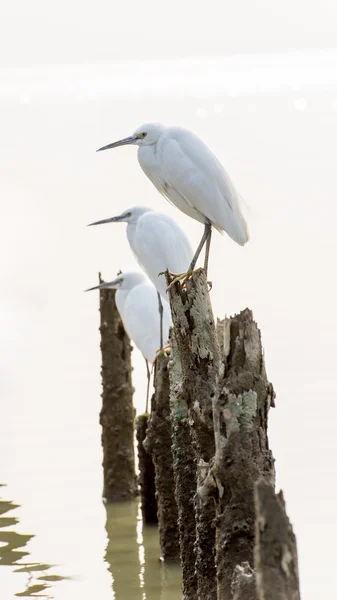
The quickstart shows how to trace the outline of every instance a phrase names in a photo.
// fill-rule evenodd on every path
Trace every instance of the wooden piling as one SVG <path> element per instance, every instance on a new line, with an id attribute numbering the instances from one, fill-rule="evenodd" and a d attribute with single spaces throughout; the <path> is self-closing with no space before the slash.
<path id="1" fill-rule="evenodd" d="M 100 289 L 100 323 L 102 366 L 101 371 L 103 391 L 102 396 L 102 408 L 100 414 L 100 423 L 102 427 L 103 465 L 104 478 L 103 497 L 110 502 L 131 499 L 139 492 L 135 470 L 134 443 L 134 410 L 132 401 L 133 391 L 131 376 L 131 348 L 129 339 L 125 331 L 115 303 L 115 289 Z"/>

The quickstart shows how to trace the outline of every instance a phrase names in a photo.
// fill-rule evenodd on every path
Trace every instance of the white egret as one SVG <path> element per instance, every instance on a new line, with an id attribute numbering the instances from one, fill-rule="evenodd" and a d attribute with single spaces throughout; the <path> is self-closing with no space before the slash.
<path id="1" fill-rule="evenodd" d="M 115 301 L 125 329 L 129 337 L 140 351 L 146 360 L 148 384 L 147 386 L 146 413 L 148 409 L 148 400 L 150 373 L 149 371 L 148 362 L 153 362 L 156 356 L 160 339 L 160 325 L 157 317 L 158 313 L 158 302 L 156 289 L 143 273 L 139 272 L 126 272 L 118 275 L 117 278 L 110 282 L 106 282 L 85 291 L 105 288 L 116 289 Z M 169 304 L 163 299 L 163 330 L 165 342 L 167 341 L 171 324 L 171 317 Z"/>
<path id="2" fill-rule="evenodd" d="M 180 273 L 187 270 L 193 258 L 193 252 L 189 241 L 186 235 L 179 225 L 171 217 L 142 206 L 136 206 L 126 210 L 120 215 L 92 223 L 89 226 L 114 222 L 127 222 L 126 232 L 130 247 L 137 260 L 157 290 L 159 304 L 160 320 L 162 320 L 162 312 L 161 295 L 166 301 L 166 283 L 163 272 L 167 270 L 174 273 Z M 163 346 L 163 340 L 161 336 L 161 349 Z"/>
<path id="3" fill-rule="evenodd" d="M 186 214 L 204 224 L 205 230 L 187 273 L 182 273 L 175 279 L 181 279 L 190 275 L 206 242 L 205 267 L 207 271 L 212 226 L 220 232 L 224 231 L 238 244 L 243 245 L 249 240 L 248 229 L 240 208 L 240 198 L 224 168 L 215 156 L 199 138 L 187 130 L 176 127 L 166 127 L 160 124 L 153 123 L 142 125 L 131 136 L 105 146 L 97 150 L 100 151 L 125 145 L 138 145 L 138 162 L 144 172 L 162 195 Z"/>

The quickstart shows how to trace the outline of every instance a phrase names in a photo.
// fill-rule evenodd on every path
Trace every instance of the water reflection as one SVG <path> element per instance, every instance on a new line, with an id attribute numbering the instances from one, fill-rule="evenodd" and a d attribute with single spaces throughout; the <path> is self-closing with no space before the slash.
<path id="1" fill-rule="evenodd" d="M 140 505 L 137 499 L 130 502 L 105 505 L 107 514 L 106 527 L 108 539 L 105 558 L 112 577 L 113 599 L 118 600 L 127 600 L 131 598 L 135 600 L 181 600 L 181 574 L 179 565 L 165 564 L 158 559 L 160 555 L 157 526 L 144 526 L 142 521 Z"/>
<path id="2" fill-rule="evenodd" d="M 0 498 L 0 566 L 11 567 L 14 573 L 26 573 L 27 577 L 25 589 L 16 593 L 15 596 L 20 597 L 32 597 L 52 599 L 51 591 L 52 583 L 66 578 L 59 575 L 45 573 L 53 566 L 48 564 L 21 561 L 30 554 L 28 549 L 23 550 L 35 535 L 27 535 L 19 533 L 13 529 L 7 530 L 19 523 L 19 519 L 14 515 L 7 516 L 7 513 L 21 506 L 7 500 Z"/>

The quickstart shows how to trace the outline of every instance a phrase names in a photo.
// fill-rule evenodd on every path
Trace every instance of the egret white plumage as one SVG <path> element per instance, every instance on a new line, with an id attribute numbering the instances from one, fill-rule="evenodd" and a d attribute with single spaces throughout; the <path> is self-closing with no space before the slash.
<path id="1" fill-rule="evenodd" d="M 116 289 L 115 301 L 125 329 L 130 338 L 145 358 L 147 368 L 148 384 L 146 404 L 146 413 L 148 409 L 149 376 L 148 361 L 152 363 L 156 356 L 160 340 L 160 326 L 158 316 L 158 301 L 156 289 L 143 273 L 139 272 L 127 272 L 119 274 L 112 282 L 105 282 L 97 286 L 93 287 L 86 291 L 105 288 Z M 163 299 L 163 330 L 165 342 L 167 341 L 171 322 L 170 308 L 167 302 Z"/>
<path id="2" fill-rule="evenodd" d="M 144 172 L 162 195 L 186 214 L 204 224 L 205 230 L 187 273 L 181 273 L 177 279 L 190 275 L 206 242 L 205 267 L 207 272 L 212 226 L 221 232 L 225 231 L 237 244 L 244 245 L 249 238 L 247 225 L 240 208 L 240 197 L 224 168 L 216 157 L 196 135 L 182 128 L 174 127 L 166 127 L 160 124 L 144 124 L 128 137 L 102 147 L 98 151 L 105 150 L 125 145 L 138 145 L 138 162 Z"/>
<path id="3" fill-rule="evenodd" d="M 116 222 L 127 222 L 126 232 L 130 247 L 137 260 L 161 296 L 166 300 L 166 282 L 162 272 L 168 269 L 170 272 L 179 273 L 188 269 L 193 257 L 193 252 L 188 238 L 180 226 L 169 216 L 143 206 L 136 206 L 126 210 L 120 215 L 89 224 L 94 225 Z"/>

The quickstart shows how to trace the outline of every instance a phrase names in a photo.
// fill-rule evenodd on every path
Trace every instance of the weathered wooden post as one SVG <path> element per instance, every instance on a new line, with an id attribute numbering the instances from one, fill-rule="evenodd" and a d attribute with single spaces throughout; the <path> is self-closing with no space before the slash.
<path id="1" fill-rule="evenodd" d="M 152 457 L 155 470 L 155 483 L 158 508 L 158 518 L 161 555 L 165 561 L 174 560 L 179 560 L 180 552 L 178 526 L 178 512 L 175 497 L 175 489 L 173 469 L 170 410 L 170 390 L 168 366 L 169 357 L 158 356 L 155 365 L 154 383 L 155 391 L 152 398 L 151 415 L 144 444 L 146 450 Z"/>
<path id="2" fill-rule="evenodd" d="M 255 482 L 262 477 L 274 486 L 274 461 L 268 444 L 267 429 L 269 408 L 274 405 L 274 391 L 266 376 L 261 340 L 261 335 L 250 310 L 246 309 L 239 314 L 224 320 L 218 329 L 220 345 L 223 361 L 218 393 L 214 400 L 215 459 L 209 473 L 214 479 L 216 490 L 217 515 L 216 524 L 216 556 L 218 591 L 218 600 L 256 600 L 255 577 L 246 577 L 244 590 L 240 592 L 242 580 L 238 575 L 244 571 L 248 573 L 254 569 L 255 517 L 254 488 Z"/>
<path id="3" fill-rule="evenodd" d="M 187 559 L 192 562 L 188 570 L 183 561 L 184 597 L 202 600 L 213 600 L 216 596 L 215 543 L 215 500 L 208 492 L 208 470 L 215 453 L 213 422 L 213 402 L 217 393 L 220 364 L 220 356 L 211 304 L 204 270 L 200 269 L 194 272 L 185 289 L 176 283 L 170 290 L 170 301 L 173 321 L 172 360 L 172 411 L 174 421 L 180 425 L 182 418 L 188 429 L 185 434 L 184 449 L 194 470 L 194 483 L 185 489 L 185 465 L 178 462 L 176 468 L 177 494 L 182 496 L 180 510 L 181 516 L 186 509 L 195 515 L 194 527 L 196 536 L 194 552 Z M 187 580 L 184 576 L 184 566 L 187 573 L 193 569 L 195 579 Z M 181 450 L 176 439 L 175 455 L 179 456 Z M 182 539 L 185 525 L 181 518 L 180 533 Z M 190 444 L 190 450 L 186 449 L 186 444 Z M 190 544 L 195 541 L 192 535 Z M 192 528 L 192 516 L 189 516 Z"/>
<path id="4" fill-rule="evenodd" d="M 129 500 L 137 494 L 138 488 L 135 470 L 134 443 L 134 410 L 132 402 L 133 391 L 131 377 L 131 348 L 129 339 L 125 331 L 115 303 L 115 289 L 100 289 L 100 323 L 102 366 L 101 371 L 103 391 L 102 396 L 102 407 L 100 415 L 100 422 L 102 429 L 103 462 L 104 480 L 103 497 L 110 502 L 114 501 Z M 104 282 L 99 274 L 100 283 Z"/>
<path id="5" fill-rule="evenodd" d="M 190 432 L 187 402 L 182 391 L 180 358 L 173 332 L 171 329 L 170 344 L 171 348 L 172 366 L 170 370 L 170 397 L 173 467 L 175 483 L 175 494 L 178 510 L 178 520 L 180 547 L 180 554 L 182 570 L 182 582 L 183 600 L 195 600 L 197 592 L 197 580 L 195 566 L 196 526 L 196 521 L 194 507 L 194 499 L 196 492 L 196 472 L 195 457 Z"/>
<path id="6" fill-rule="evenodd" d="M 137 417 L 136 424 L 136 430 L 139 472 L 139 479 L 142 515 L 144 523 L 151 524 L 158 524 L 156 493 L 155 482 L 155 471 L 153 459 L 150 453 L 144 446 L 150 415 L 146 414 L 142 414 Z"/>
<path id="7" fill-rule="evenodd" d="M 184 599 L 212 600 L 299 600 L 296 546 L 290 525 L 282 511 L 282 498 L 276 497 L 273 491 L 275 477 L 273 456 L 269 448 L 267 433 L 269 408 L 274 405 L 275 394 L 266 374 L 260 333 L 250 310 L 246 309 L 234 317 L 224 319 L 215 327 L 204 270 L 196 270 L 183 288 L 177 283 L 170 290 L 170 301 L 173 321 L 171 383 L 171 404 L 173 435 L 174 469 L 179 516 L 182 557 Z M 268 559 L 273 544 L 278 557 L 281 551 L 282 541 L 286 544 L 285 561 Z M 281 528 L 283 532 L 277 539 L 269 539 L 262 525 L 269 518 L 271 537 Z M 184 528 L 187 522 L 191 536 L 190 545 L 184 537 Z M 274 581 L 278 595 L 270 595 Z M 182 431 L 185 426 L 184 435 L 177 437 L 177 433 Z M 192 555 L 192 543 L 196 551 Z"/>
<path id="8" fill-rule="evenodd" d="M 261 478 L 255 485 L 256 532 L 255 553 L 257 600 L 300 600 L 296 539 L 285 510 L 285 504 L 282 492 L 276 495 L 272 486 Z"/>

